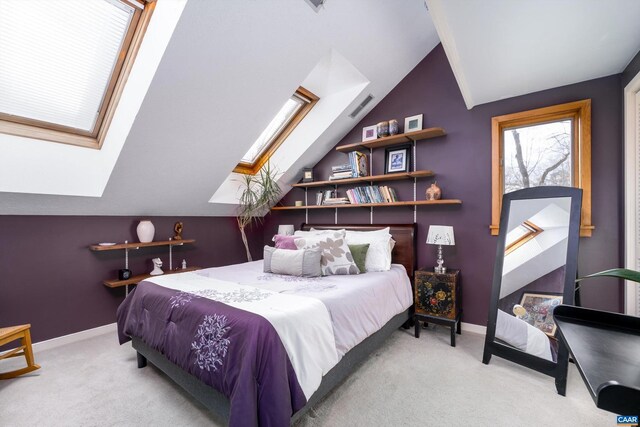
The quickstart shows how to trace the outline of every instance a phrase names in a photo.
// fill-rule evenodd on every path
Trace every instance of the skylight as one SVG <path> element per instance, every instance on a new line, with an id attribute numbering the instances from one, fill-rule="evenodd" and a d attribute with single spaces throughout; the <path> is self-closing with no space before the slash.
<path id="1" fill-rule="evenodd" d="M 134 56 L 129 53 L 142 13 L 142 6 L 134 0 L 33 1 L 15 0 L 1 0 L 0 5 L 0 103 L 0 119 L 32 127 L 96 138 L 102 127 L 110 102 L 117 101 L 117 82 L 123 70 L 127 70 L 126 59 Z M 39 133 L 40 139 L 51 139 Z M 0 126 L 0 131 L 13 133 Z"/>
<path id="2" fill-rule="evenodd" d="M 287 137 L 316 103 L 319 99 L 314 94 L 301 87 L 285 103 L 278 112 L 241 160 L 234 172 L 249 174 L 256 174 L 264 164 Z"/>

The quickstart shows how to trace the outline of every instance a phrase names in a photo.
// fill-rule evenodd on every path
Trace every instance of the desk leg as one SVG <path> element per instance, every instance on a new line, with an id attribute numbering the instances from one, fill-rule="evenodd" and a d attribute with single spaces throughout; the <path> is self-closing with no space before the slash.
<path id="1" fill-rule="evenodd" d="M 461 335 L 461 320 L 459 320 L 457 321 L 456 330 L 457 334 Z"/>
<path id="2" fill-rule="evenodd" d="M 415 321 L 414 328 L 414 332 L 415 338 L 419 338 L 420 336 L 420 329 L 421 327 L 419 319 L 415 318 L 414 319 L 414 323 Z"/>
<path id="3" fill-rule="evenodd" d="M 455 339 L 456 341 L 456 325 L 454 324 L 455 325 L 451 325 L 450 330 L 451 342 L 451 346 L 454 347 L 456 346 Z"/>

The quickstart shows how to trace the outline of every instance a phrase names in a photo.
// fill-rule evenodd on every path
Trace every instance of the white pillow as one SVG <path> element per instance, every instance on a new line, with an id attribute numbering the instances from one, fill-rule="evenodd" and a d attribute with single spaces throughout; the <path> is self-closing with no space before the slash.
<path id="1" fill-rule="evenodd" d="M 294 236 L 298 236 L 302 237 L 303 236 L 324 235 L 331 235 L 337 232 L 340 233 L 345 233 L 345 229 L 333 230 L 320 230 L 311 228 L 309 231 L 298 230 L 294 232 Z"/>
<path id="2" fill-rule="evenodd" d="M 347 244 L 370 244 L 365 261 L 365 268 L 367 272 L 386 271 L 391 270 L 392 250 L 395 245 L 395 242 L 392 238 L 388 228 L 372 231 L 353 231 L 347 230 L 346 235 Z"/>
<path id="3" fill-rule="evenodd" d="M 338 232 L 334 231 L 329 234 L 311 235 L 301 236 L 294 241 L 298 249 L 305 249 L 318 248 L 322 249 L 321 267 L 323 275 L 344 275 L 359 274 L 360 272 L 346 243 L 344 231 Z"/>

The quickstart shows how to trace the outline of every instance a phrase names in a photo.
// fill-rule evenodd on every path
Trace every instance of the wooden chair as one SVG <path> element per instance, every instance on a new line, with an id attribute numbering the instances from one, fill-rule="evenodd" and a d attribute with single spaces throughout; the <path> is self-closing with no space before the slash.
<path id="1" fill-rule="evenodd" d="M 21 341 L 21 345 L 13 350 L 10 350 L 0 355 L 0 360 L 11 357 L 15 357 L 24 355 L 26 360 L 27 366 L 24 368 L 4 373 L 0 373 L 0 380 L 14 378 L 20 375 L 39 369 L 41 367 L 34 363 L 34 358 L 32 348 L 30 332 L 30 324 L 14 326 L 4 328 L 0 328 L 0 347 L 19 338 Z"/>

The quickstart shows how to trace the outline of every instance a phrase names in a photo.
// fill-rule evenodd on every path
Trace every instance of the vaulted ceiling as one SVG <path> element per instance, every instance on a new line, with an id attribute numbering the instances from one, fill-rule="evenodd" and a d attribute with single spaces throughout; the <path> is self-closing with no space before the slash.
<path id="1" fill-rule="evenodd" d="M 121 141 L 100 152 L 57 144 L 11 141 L 0 134 L 0 156 L 6 164 L 0 171 L 0 214 L 125 215 L 227 215 L 233 213 L 234 186 L 231 171 L 287 98 L 303 83 L 322 99 L 289 139 L 298 142 L 280 153 L 284 186 L 297 181 L 301 168 L 314 165 L 442 40 L 468 107 L 509 97 L 621 72 L 640 48 L 640 2 L 633 0 L 535 0 L 505 1 L 425 0 L 405 0 L 329 0 L 316 13 L 305 0 L 257 1 L 253 0 L 215 1 L 182 0 L 184 10 L 172 0 L 158 0 L 157 13 L 175 14 L 166 42 L 147 46 L 148 63 L 156 63 L 145 79 L 129 81 L 140 89 L 138 106 L 122 113 Z M 354 120 L 347 115 L 370 93 L 375 98 Z"/>

